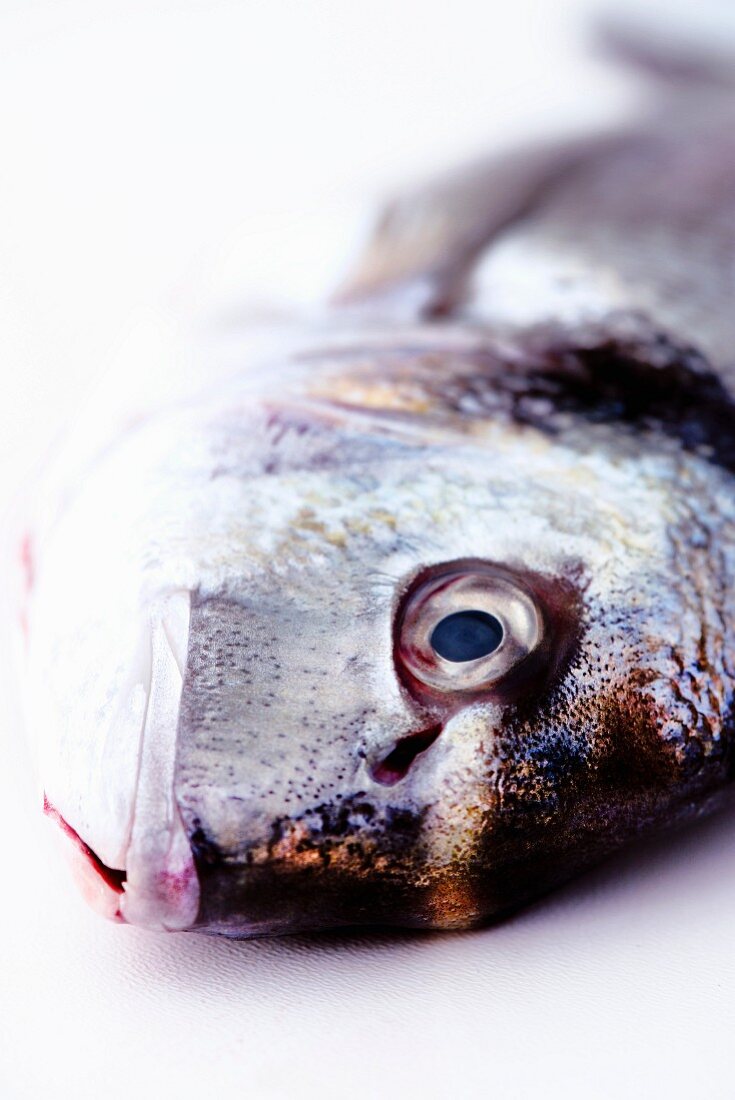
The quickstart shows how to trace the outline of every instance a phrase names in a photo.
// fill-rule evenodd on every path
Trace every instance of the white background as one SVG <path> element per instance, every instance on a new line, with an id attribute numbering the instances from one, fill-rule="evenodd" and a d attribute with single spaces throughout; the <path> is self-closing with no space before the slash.
<path id="1" fill-rule="evenodd" d="M 405 182 L 500 142 L 585 125 L 635 107 L 641 86 L 585 53 L 583 26 L 592 0 L 515 0 L 507 4 L 397 0 L 271 3 L 180 0 L 0 0 L 0 503 L 15 516 L 51 441 L 83 402 L 93 378 L 142 332 L 153 341 L 141 354 L 155 363 L 156 336 L 199 316 L 310 295 L 322 289 L 353 243 L 351 213 Z M 165 937 L 105 924 L 83 907 L 49 844 L 24 743 L 12 672 L 0 695 L 0 818 L 3 842 L 0 881 L 0 1097 L 103 1097 L 392 1098 L 494 1097 L 730 1097 L 734 1095 L 735 945 L 735 812 L 615 860 L 500 927 L 470 934 L 346 936 L 235 943 L 182 934 Z"/>

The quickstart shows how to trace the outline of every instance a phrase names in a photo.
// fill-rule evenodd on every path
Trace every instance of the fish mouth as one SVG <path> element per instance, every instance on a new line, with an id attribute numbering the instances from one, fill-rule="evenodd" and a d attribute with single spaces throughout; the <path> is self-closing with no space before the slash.
<path id="1" fill-rule="evenodd" d="M 185 930 L 194 924 L 199 907 L 199 883 L 191 847 L 175 798 L 174 785 L 179 709 L 189 628 L 189 592 L 177 591 L 162 597 L 149 609 L 150 662 L 147 701 L 141 737 L 132 818 L 120 860 L 122 868 L 109 867 L 45 794 L 44 813 L 57 824 L 66 841 L 66 854 L 70 858 L 73 874 L 86 901 L 98 912 L 109 919 L 161 931 Z"/>
<path id="2" fill-rule="evenodd" d="M 62 840 L 64 855 L 80 892 L 89 906 L 100 915 L 117 923 L 133 924 L 162 931 L 184 930 L 193 924 L 198 908 L 199 886 L 191 859 L 182 861 L 179 867 L 154 863 L 142 874 L 129 876 L 128 870 L 108 866 L 53 805 L 44 792 L 43 812 L 58 828 Z"/>
<path id="3" fill-rule="evenodd" d="M 150 608 L 150 681 L 142 736 L 132 824 L 125 854 L 126 879 L 120 908 L 126 922 L 154 930 L 177 931 L 192 927 L 199 909 L 200 889 L 191 847 L 181 816 L 175 794 L 175 774 L 180 706 L 190 627 L 190 593 L 179 589 L 160 596 Z"/>
<path id="4" fill-rule="evenodd" d="M 52 804 L 44 792 L 43 813 L 57 825 L 64 840 L 64 852 L 78 886 L 88 904 L 101 915 L 116 922 L 125 923 L 125 919 L 121 910 L 121 898 L 124 893 L 127 876 L 126 871 L 107 866 Z"/>

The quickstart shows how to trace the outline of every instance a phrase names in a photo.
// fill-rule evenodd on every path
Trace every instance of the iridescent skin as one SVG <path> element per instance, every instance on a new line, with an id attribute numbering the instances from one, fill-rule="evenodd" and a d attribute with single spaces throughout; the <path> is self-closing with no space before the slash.
<path id="1" fill-rule="evenodd" d="M 632 839 L 712 808 L 731 777 L 735 672 L 735 420 L 732 397 L 735 332 L 735 111 L 714 92 L 635 134 L 483 167 L 468 191 L 461 177 L 394 211 L 328 321 L 289 339 L 276 357 L 192 406 L 174 409 L 132 429 L 90 470 L 45 541 L 30 617 L 31 663 L 48 801 L 103 864 L 124 873 L 113 915 L 147 926 L 252 935 L 356 923 L 465 928 L 507 912 Z M 493 568 L 529 595 L 544 625 L 539 640 L 495 681 L 466 686 L 422 682 L 411 659 L 407 607 L 428 576 Z"/>

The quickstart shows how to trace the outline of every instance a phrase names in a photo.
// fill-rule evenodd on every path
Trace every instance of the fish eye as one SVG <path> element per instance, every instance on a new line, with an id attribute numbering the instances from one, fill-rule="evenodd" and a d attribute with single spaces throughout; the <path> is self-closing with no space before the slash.
<path id="1" fill-rule="evenodd" d="M 507 569 L 477 562 L 471 569 L 455 565 L 433 571 L 431 576 L 420 581 L 404 600 L 397 619 L 396 659 L 419 683 L 443 692 L 476 693 L 492 689 L 538 646 L 543 634 L 543 615 L 531 592 Z"/>
<path id="2" fill-rule="evenodd" d="M 480 610 L 468 610 L 453 613 L 440 620 L 431 633 L 430 644 L 438 656 L 448 661 L 457 663 L 471 661 L 488 655 L 496 650 L 502 642 L 503 634 L 502 624 L 495 616 Z"/>

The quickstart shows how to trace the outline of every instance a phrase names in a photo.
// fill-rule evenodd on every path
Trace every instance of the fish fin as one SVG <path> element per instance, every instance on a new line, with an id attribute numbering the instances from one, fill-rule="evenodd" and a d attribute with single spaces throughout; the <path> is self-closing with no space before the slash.
<path id="1" fill-rule="evenodd" d="M 500 232 L 532 211 L 552 186 L 609 138 L 583 138 L 530 148 L 487 159 L 437 179 L 434 183 L 395 199 L 384 210 L 363 253 L 332 299 L 335 305 L 376 309 L 404 320 L 449 316 L 462 301 L 467 281 L 478 256 Z"/>
<path id="2" fill-rule="evenodd" d="M 706 28 L 676 25 L 676 21 L 643 19 L 625 16 L 610 16 L 599 21 L 596 30 L 597 48 L 612 59 L 640 72 L 672 90 L 683 91 L 730 88 L 735 88 L 735 24 L 728 35 L 726 26 L 721 36 L 707 33 Z"/>

